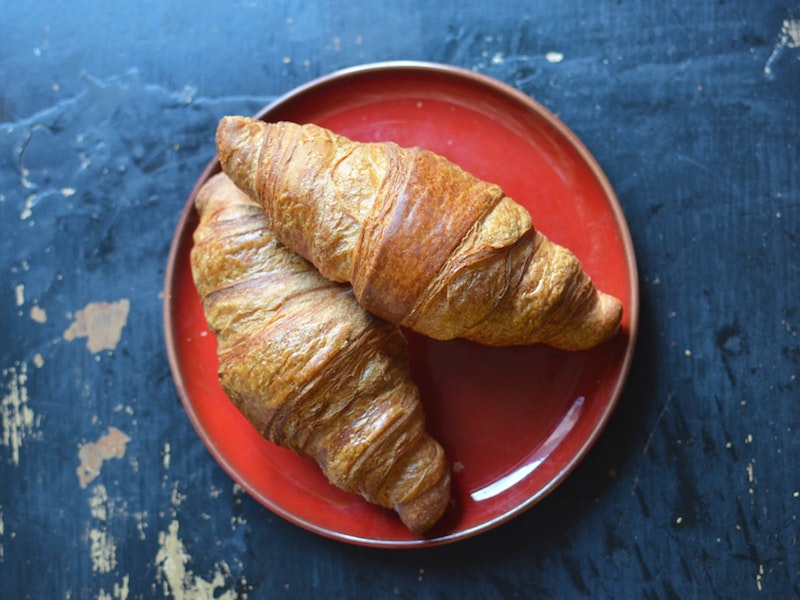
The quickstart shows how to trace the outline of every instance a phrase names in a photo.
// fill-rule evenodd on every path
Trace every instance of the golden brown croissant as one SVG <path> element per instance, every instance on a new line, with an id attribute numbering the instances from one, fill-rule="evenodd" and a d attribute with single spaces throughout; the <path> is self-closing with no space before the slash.
<path id="1" fill-rule="evenodd" d="M 438 339 L 466 338 L 483 344 L 500 345 L 543 343 L 570 350 L 589 348 L 612 337 L 618 329 L 623 308 L 619 300 L 597 290 L 576 257 L 568 250 L 552 242 L 534 228 L 528 211 L 504 194 L 499 186 L 482 181 L 435 153 L 419 148 L 402 148 L 393 143 L 357 143 L 313 124 L 267 123 L 244 117 L 224 117 L 218 125 L 216 140 L 222 168 L 237 185 L 262 204 L 279 240 L 310 261 L 329 279 L 350 282 L 360 303 L 370 311 L 394 323 Z"/>
<path id="2" fill-rule="evenodd" d="M 361 493 L 369 501 L 395 510 L 409 530 L 420 533 L 432 526 L 443 513 L 450 499 L 450 472 L 441 446 L 425 431 L 423 412 L 417 388 L 410 378 L 405 338 L 397 327 L 371 315 L 357 303 L 349 286 L 328 281 L 309 263 L 280 244 L 269 229 L 262 209 L 221 173 L 211 178 L 197 194 L 195 204 L 200 216 L 191 254 L 192 271 L 209 326 L 218 339 L 219 377 L 224 392 L 264 437 L 301 455 L 313 457 L 333 484 L 346 491 Z"/>

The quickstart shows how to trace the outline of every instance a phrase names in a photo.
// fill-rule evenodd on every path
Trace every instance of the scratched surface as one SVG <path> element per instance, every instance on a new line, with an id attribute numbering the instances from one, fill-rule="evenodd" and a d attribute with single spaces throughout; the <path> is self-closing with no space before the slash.
<path id="1" fill-rule="evenodd" d="M 458 598 L 784 598 L 800 596 L 800 271 L 800 4 L 797 0 L 646 3 L 614 1 L 380 3 L 362 2 L 209 2 L 55 3 L 5 3 L 0 27 L 0 451 L 0 598 L 44 598 Z M 176 395 L 166 359 L 160 314 L 167 249 L 181 208 L 197 176 L 214 153 L 212 133 L 219 116 L 250 113 L 295 86 L 342 67 L 391 59 L 415 59 L 455 64 L 501 78 L 550 107 L 585 141 L 615 186 L 631 228 L 641 275 L 641 331 L 631 378 L 609 426 L 585 461 L 556 492 L 515 521 L 470 541 L 425 551 L 380 552 L 322 539 L 274 516 L 239 489 L 213 460 L 192 429 Z"/>

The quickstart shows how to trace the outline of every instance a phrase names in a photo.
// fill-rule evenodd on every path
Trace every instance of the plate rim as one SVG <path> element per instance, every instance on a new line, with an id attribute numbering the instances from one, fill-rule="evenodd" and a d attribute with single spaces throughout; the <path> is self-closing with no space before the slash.
<path id="1" fill-rule="evenodd" d="M 404 540 L 383 540 L 335 531 L 308 521 L 279 506 L 239 477 L 237 471 L 220 451 L 203 427 L 190 401 L 177 356 L 175 334 L 175 316 L 172 307 L 173 291 L 177 270 L 177 258 L 186 241 L 185 228 L 194 211 L 193 200 L 202 184 L 221 169 L 216 152 L 199 175 L 182 209 L 170 243 L 164 279 L 162 313 L 165 341 L 171 374 L 182 405 L 198 436 L 214 459 L 232 479 L 259 503 L 291 523 L 326 538 L 362 546 L 397 549 L 432 547 L 467 539 L 491 530 L 525 512 L 543 499 L 559 486 L 583 460 L 602 434 L 621 397 L 628 380 L 638 338 L 640 299 L 638 268 L 631 233 L 620 202 L 604 171 L 582 140 L 554 113 L 532 97 L 507 83 L 484 73 L 449 64 L 409 60 L 398 60 L 367 63 L 340 69 L 310 80 L 277 97 L 255 113 L 254 118 L 265 120 L 268 115 L 305 94 L 324 86 L 352 78 L 393 71 L 419 72 L 464 80 L 469 84 L 489 89 L 516 101 L 551 125 L 576 152 L 595 178 L 611 210 L 627 264 L 627 278 L 630 289 L 625 351 L 619 364 L 619 372 L 607 402 L 590 434 L 546 486 L 505 512 L 471 527 L 436 537 Z"/>

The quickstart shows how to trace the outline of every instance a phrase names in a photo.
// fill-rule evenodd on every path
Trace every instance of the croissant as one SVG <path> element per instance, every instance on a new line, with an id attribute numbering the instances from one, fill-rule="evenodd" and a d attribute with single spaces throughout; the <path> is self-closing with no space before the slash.
<path id="1" fill-rule="evenodd" d="M 432 526 L 442 515 L 450 499 L 450 472 L 442 447 L 426 432 L 424 415 L 417 386 L 411 381 L 406 342 L 399 328 L 371 315 L 357 303 L 349 286 L 325 280 L 313 266 L 278 242 L 269 227 L 262 209 L 221 173 L 208 180 L 196 195 L 195 205 L 200 216 L 191 253 L 191 270 L 210 330 L 217 336 L 220 384 L 227 396 L 266 439 L 315 460 L 332 484 L 346 491 L 358 493 L 371 502 L 395 510 L 408 529 L 419 534 Z"/>
<path id="2" fill-rule="evenodd" d="M 356 298 L 368 310 L 389 321 L 437 339 L 463 338 L 495 346 L 541 343 L 568 350 L 586 349 L 611 338 L 618 330 L 623 307 L 618 299 L 597 290 L 573 252 L 552 242 L 534 228 L 530 214 L 494 184 L 482 181 L 439 155 L 421 148 L 403 148 L 393 143 L 359 143 L 312 124 L 268 123 L 245 117 L 224 117 L 217 127 L 216 142 L 222 168 L 237 185 L 261 203 L 279 240 L 314 264 L 326 278 L 352 284 Z"/>

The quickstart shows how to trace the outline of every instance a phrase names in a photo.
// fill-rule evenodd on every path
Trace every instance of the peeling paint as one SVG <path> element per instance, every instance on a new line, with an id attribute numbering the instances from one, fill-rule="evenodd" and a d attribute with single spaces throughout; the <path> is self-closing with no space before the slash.
<path id="1" fill-rule="evenodd" d="M 131 438 L 115 427 L 110 427 L 108 433 L 96 442 L 91 442 L 80 446 L 78 455 L 80 462 L 77 471 L 80 487 L 84 488 L 99 475 L 102 465 L 107 459 L 124 457 L 126 450 L 126 445 Z"/>
<path id="2" fill-rule="evenodd" d="M 94 302 L 87 305 L 84 309 L 77 311 L 73 322 L 63 334 L 63 338 L 68 342 L 79 338 L 87 338 L 87 347 L 92 353 L 115 349 L 121 337 L 122 330 L 126 324 L 131 302 L 125 298 L 113 303 L 101 302 Z"/>
<path id="3" fill-rule="evenodd" d="M 92 494 L 89 500 L 90 513 L 96 522 L 90 529 L 88 535 L 90 543 L 90 556 L 92 564 L 92 570 L 96 572 L 109 573 L 116 565 L 116 543 L 106 532 L 109 513 L 108 495 L 104 485 L 98 484 L 92 490 Z"/>
<path id="4" fill-rule="evenodd" d="M 233 600 L 237 598 L 235 590 L 230 589 L 224 590 L 226 578 L 230 576 L 230 569 L 224 561 L 217 563 L 211 580 L 207 581 L 188 570 L 187 565 L 192 561 L 182 541 L 178 536 L 179 524 L 177 520 L 172 520 L 168 526 L 167 532 L 159 532 L 159 548 L 155 558 L 157 570 L 157 579 L 163 588 L 164 596 L 169 596 L 178 600 L 210 600 L 214 599 Z"/>
<path id="5" fill-rule="evenodd" d="M 26 437 L 31 434 L 38 425 L 38 419 L 28 405 L 27 376 L 27 364 L 23 362 L 17 367 L 11 367 L 2 371 L 3 377 L 9 379 L 7 386 L 8 393 L 0 402 L 0 420 L 2 420 L 2 445 L 11 450 L 11 463 L 18 466 L 20 459 L 20 449 Z"/>

